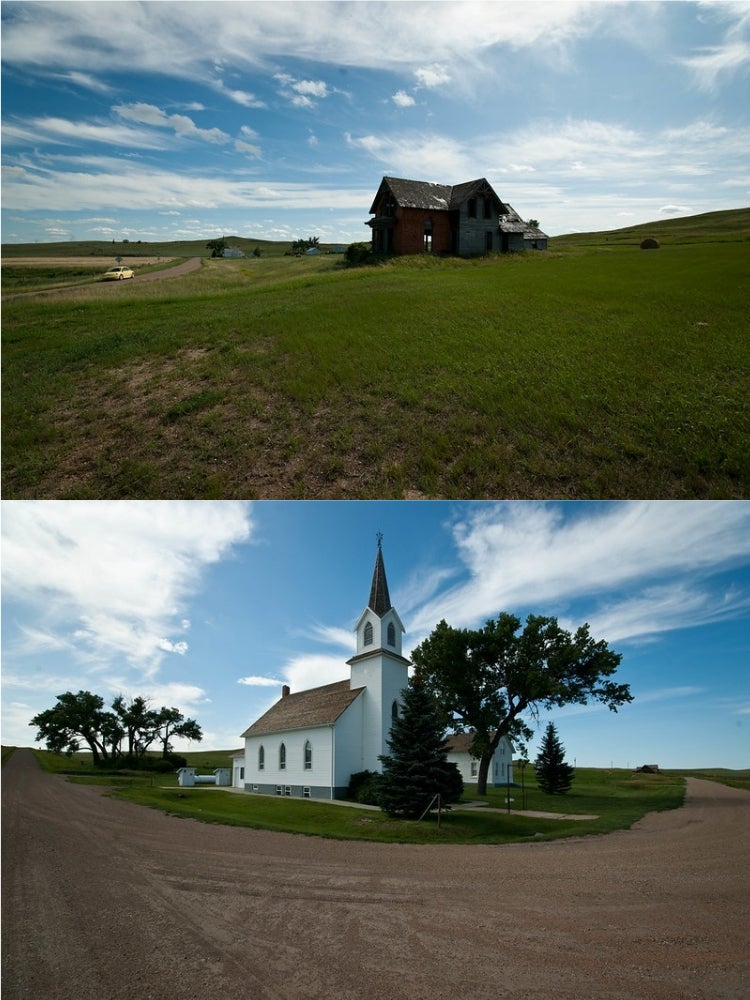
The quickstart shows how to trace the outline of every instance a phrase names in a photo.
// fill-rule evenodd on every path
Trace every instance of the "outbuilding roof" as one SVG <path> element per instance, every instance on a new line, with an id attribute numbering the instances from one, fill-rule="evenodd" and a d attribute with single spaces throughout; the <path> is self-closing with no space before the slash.
<path id="1" fill-rule="evenodd" d="M 297 693 L 286 694 L 242 734 L 243 738 L 275 732 L 333 724 L 365 688 L 351 688 L 349 679 L 337 682 Z"/>
<path id="2" fill-rule="evenodd" d="M 446 737 L 447 741 L 447 748 L 449 752 L 458 753 L 470 753 L 475 734 L 471 732 L 450 734 Z"/>

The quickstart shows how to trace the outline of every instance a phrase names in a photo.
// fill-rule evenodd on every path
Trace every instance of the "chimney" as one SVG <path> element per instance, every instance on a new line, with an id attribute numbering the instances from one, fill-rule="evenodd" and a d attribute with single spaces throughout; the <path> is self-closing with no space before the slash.
<path id="1" fill-rule="evenodd" d="M 287 685 L 283 685 L 282 688 L 282 699 L 288 697 L 290 693 L 290 687 Z"/>

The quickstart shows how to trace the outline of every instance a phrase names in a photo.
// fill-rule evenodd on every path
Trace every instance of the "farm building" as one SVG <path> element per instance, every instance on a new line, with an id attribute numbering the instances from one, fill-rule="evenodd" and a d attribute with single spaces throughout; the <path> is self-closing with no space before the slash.
<path id="1" fill-rule="evenodd" d="M 473 738 L 472 733 L 449 735 L 448 752 L 447 760 L 457 765 L 465 785 L 476 785 L 478 780 L 479 760 L 471 755 L 470 749 Z M 508 738 L 504 737 L 500 742 L 493 756 L 491 763 L 487 781 L 488 786 L 503 786 L 513 783 L 512 757 L 513 751 L 512 744 Z"/>
<path id="2" fill-rule="evenodd" d="M 493 252 L 538 249 L 547 249 L 547 236 L 537 227 L 525 222 L 512 207 L 502 201 L 484 177 L 454 186 L 384 176 L 369 212 L 375 217 L 365 223 L 372 229 L 372 247 L 374 252 L 399 254 L 446 253 L 464 256 Z"/>
<path id="3" fill-rule="evenodd" d="M 348 662 L 350 678 L 293 694 L 285 684 L 280 699 L 243 733 L 244 749 L 233 756 L 233 784 L 251 792 L 313 798 L 339 798 L 345 796 L 351 775 L 366 770 L 381 772 L 379 756 L 388 753 L 387 741 L 392 723 L 399 712 L 401 693 L 407 685 L 410 662 L 402 655 L 403 624 L 390 600 L 381 545 L 379 541 L 368 602 L 355 625 L 356 653 Z M 457 749 L 456 762 L 462 762 L 466 781 L 471 782 L 471 760 L 467 749 Z M 507 781 L 507 771 L 497 771 L 497 784 Z"/>

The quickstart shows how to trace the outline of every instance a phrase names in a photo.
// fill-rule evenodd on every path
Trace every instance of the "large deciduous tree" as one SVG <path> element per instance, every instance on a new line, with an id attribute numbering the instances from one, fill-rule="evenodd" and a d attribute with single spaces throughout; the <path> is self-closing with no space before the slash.
<path id="1" fill-rule="evenodd" d="M 51 708 L 38 714 L 29 723 L 37 728 L 36 741 L 44 740 L 49 751 L 60 753 L 73 753 L 80 750 L 82 740 L 91 751 L 94 763 L 98 764 L 116 755 L 122 735 L 122 730 L 115 715 L 104 710 L 104 703 L 101 697 L 88 691 L 81 690 L 76 694 L 69 692 L 59 695 L 56 704 Z"/>
<path id="2" fill-rule="evenodd" d="M 503 736 L 521 744 L 533 735 L 524 716 L 538 717 L 538 711 L 573 703 L 585 704 L 592 700 L 599 701 L 613 711 L 632 700 L 628 685 L 610 680 L 620 664 L 621 656 L 610 649 L 605 641 L 596 641 L 589 635 L 589 626 L 585 623 L 572 634 L 561 628 L 556 618 L 529 615 L 522 629 L 520 618 L 503 612 L 495 620 L 489 620 L 481 629 L 454 629 L 443 620 L 411 654 L 426 687 L 442 710 L 446 726 L 458 732 L 473 732 L 471 753 L 479 759 L 477 793 L 484 796 L 492 757 Z"/>
<path id="3" fill-rule="evenodd" d="M 417 673 L 402 693 L 402 706 L 399 715 L 394 719 L 387 744 L 391 754 L 379 756 L 383 769 L 378 785 L 381 808 L 390 815 L 417 819 L 427 810 L 435 796 L 440 795 L 442 804 L 457 802 L 463 792 L 463 783 L 456 764 L 447 761 L 447 748 L 442 717 L 432 697 L 421 683 Z"/>

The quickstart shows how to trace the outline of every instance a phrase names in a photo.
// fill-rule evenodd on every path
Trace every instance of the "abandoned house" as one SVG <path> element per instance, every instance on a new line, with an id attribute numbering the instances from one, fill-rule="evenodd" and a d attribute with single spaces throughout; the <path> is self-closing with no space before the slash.
<path id="1" fill-rule="evenodd" d="M 486 179 L 482 178 L 454 186 L 384 176 L 369 212 L 375 217 L 364 223 L 372 228 L 372 252 L 395 254 L 447 253 L 461 256 L 534 249 L 547 250 L 547 236 L 537 227 L 523 221 L 511 206 L 501 200 Z"/>

